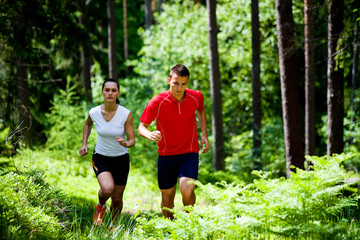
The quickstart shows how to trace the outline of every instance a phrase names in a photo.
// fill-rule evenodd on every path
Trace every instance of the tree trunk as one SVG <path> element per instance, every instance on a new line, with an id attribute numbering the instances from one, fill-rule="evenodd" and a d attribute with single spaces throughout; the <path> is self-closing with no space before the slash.
<path id="1" fill-rule="evenodd" d="M 117 73 L 118 69 L 117 65 L 116 48 L 116 26 L 115 5 L 115 0 L 108 0 L 108 20 L 109 18 L 108 27 L 108 51 L 109 71 L 109 77 L 115 79 L 117 79 Z"/>
<path id="2" fill-rule="evenodd" d="M 90 72 L 91 64 L 91 46 L 90 39 L 88 36 L 87 39 L 82 42 L 81 58 L 82 66 L 82 70 L 84 83 L 85 91 L 85 97 L 87 102 L 90 103 L 92 102 L 91 83 L 91 76 Z M 87 7 L 85 1 L 81 1 L 81 8 L 82 14 L 79 19 L 81 25 L 83 25 L 88 33 L 90 32 L 88 13 Z"/>
<path id="3" fill-rule="evenodd" d="M 287 177 L 290 177 L 290 166 L 292 165 L 298 168 L 304 169 L 304 157 L 301 133 L 301 128 L 298 86 L 296 72 L 295 50 L 294 29 L 294 25 L 292 11 L 292 4 L 291 0 L 276 0 L 277 22 L 278 40 L 281 87 L 282 105 L 284 128 L 284 133 L 286 156 L 286 169 Z"/>
<path id="4" fill-rule="evenodd" d="M 159 16 L 163 10 L 162 8 L 163 0 L 158 0 L 158 4 L 157 9 Z"/>
<path id="5" fill-rule="evenodd" d="M 123 20 L 124 38 L 124 61 L 126 62 L 128 59 L 128 34 L 127 17 L 127 1 L 125 0 L 123 0 Z M 126 76 L 128 76 L 129 72 L 128 67 L 125 65 Z"/>
<path id="6" fill-rule="evenodd" d="M 17 69 L 16 76 L 17 80 L 18 100 L 18 112 L 19 128 L 23 130 L 21 132 L 24 139 L 25 144 L 29 146 L 31 143 L 30 132 L 32 125 L 32 120 L 30 110 L 30 98 L 28 82 L 27 75 L 27 69 L 24 63 L 24 58 L 16 55 L 16 71 Z"/>
<path id="7" fill-rule="evenodd" d="M 148 29 L 149 29 L 152 23 L 152 5 L 151 7 L 152 1 L 150 0 L 145 0 L 145 28 Z"/>
<path id="8" fill-rule="evenodd" d="M 313 42 L 314 36 L 313 13 L 313 9 L 312 0 L 304 0 L 304 11 L 305 25 L 304 29 L 305 41 L 305 96 L 305 155 L 315 155 L 316 148 L 315 137 L 315 130 L 316 132 L 315 123 L 315 95 L 314 64 L 314 46 Z"/>
<path id="9" fill-rule="evenodd" d="M 357 74 L 358 64 L 359 52 L 358 48 L 359 48 L 357 45 L 359 41 L 358 30 L 359 26 L 359 22 L 355 19 L 354 35 L 353 46 L 353 54 L 352 75 L 352 83 L 351 104 L 351 120 L 350 125 L 351 123 L 351 129 L 350 127 L 351 132 L 354 132 L 354 127 L 356 123 L 356 116 L 358 116 L 357 110 L 355 108 L 355 94 L 358 88 Z M 353 143 L 353 138 L 351 135 L 350 141 L 350 145 L 354 144 Z M 356 1 L 356 4 L 359 5 L 359 1 Z M 356 9 L 359 6 L 355 6 Z"/>
<path id="10" fill-rule="evenodd" d="M 260 69 L 260 31 L 258 3 L 258 0 L 251 0 L 252 24 L 252 100 L 253 122 L 253 158 L 254 168 L 258 170 L 262 168 L 261 157 L 261 147 L 262 143 L 261 138 L 261 120 L 262 116 L 261 101 L 261 92 Z"/>
<path id="11" fill-rule="evenodd" d="M 212 102 L 212 129 L 214 142 L 213 143 L 213 162 L 215 170 L 225 170 L 224 153 L 223 128 L 222 123 L 222 111 L 221 88 L 220 80 L 219 59 L 218 51 L 217 34 L 216 9 L 216 0 L 207 0 L 208 20 L 209 44 L 210 48 L 209 49 L 210 78 L 210 83 Z"/>
<path id="12" fill-rule="evenodd" d="M 11 23 L 13 31 L 14 38 L 17 45 L 14 52 L 14 57 L 16 69 L 15 78 L 16 76 L 17 96 L 17 107 L 18 123 L 25 145 L 31 146 L 31 137 L 32 119 L 30 109 L 30 96 L 28 78 L 28 71 L 26 66 L 27 54 L 29 52 L 30 46 L 28 46 L 29 42 L 27 38 L 27 32 L 29 20 L 28 18 L 28 14 L 25 14 L 27 10 L 25 4 L 20 4 L 17 20 Z"/>
<path id="13" fill-rule="evenodd" d="M 328 55 L 327 76 L 328 80 L 327 93 L 328 128 L 327 137 L 327 155 L 331 155 L 335 153 L 341 153 L 343 150 L 343 129 L 344 107 L 344 71 L 335 59 L 337 52 L 338 41 L 343 29 L 344 2 L 341 0 L 329 0 L 328 13 Z"/>

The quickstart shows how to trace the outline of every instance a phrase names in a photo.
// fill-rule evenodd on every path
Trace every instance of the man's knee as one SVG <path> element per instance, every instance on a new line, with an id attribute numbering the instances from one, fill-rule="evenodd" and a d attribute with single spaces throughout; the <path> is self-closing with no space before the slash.
<path id="1" fill-rule="evenodd" d="M 170 188 L 172 189 L 161 190 L 162 200 L 163 204 L 167 206 L 171 205 L 172 204 L 173 204 L 175 196 L 175 188 Z"/>

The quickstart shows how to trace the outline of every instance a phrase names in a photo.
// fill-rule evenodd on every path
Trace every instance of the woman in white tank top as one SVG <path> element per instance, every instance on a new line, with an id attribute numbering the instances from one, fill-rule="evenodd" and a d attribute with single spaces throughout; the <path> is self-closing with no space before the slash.
<path id="1" fill-rule="evenodd" d="M 120 94 L 118 81 L 112 79 L 108 79 L 103 83 L 102 90 L 102 94 L 104 97 L 104 104 L 98 106 L 91 109 L 83 129 L 83 139 L 82 146 L 79 152 L 82 157 L 88 153 L 87 143 L 94 121 L 96 125 L 96 130 L 98 134 L 98 138 L 93 156 L 93 168 L 98 180 L 100 187 L 98 194 L 99 202 L 95 208 L 96 209 L 92 221 L 94 225 L 102 225 L 103 219 L 106 209 L 106 202 L 110 197 L 112 201 L 110 209 L 111 213 L 111 223 L 110 228 L 113 228 L 114 221 L 117 221 L 118 217 L 121 212 L 123 205 L 122 199 L 126 184 L 130 165 L 129 161 L 128 148 L 135 146 L 135 135 L 133 125 L 133 119 L 130 111 L 119 104 L 118 98 Z"/>

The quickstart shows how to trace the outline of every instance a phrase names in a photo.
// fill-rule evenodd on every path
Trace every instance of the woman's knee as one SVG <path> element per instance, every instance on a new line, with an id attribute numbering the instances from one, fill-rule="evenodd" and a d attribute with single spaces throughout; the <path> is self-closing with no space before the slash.
<path id="1" fill-rule="evenodd" d="M 110 197 L 110 195 L 111 197 L 114 190 L 114 186 L 112 185 L 106 185 L 108 186 L 104 186 L 101 188 L 101 192 L 105 195 Z"/>

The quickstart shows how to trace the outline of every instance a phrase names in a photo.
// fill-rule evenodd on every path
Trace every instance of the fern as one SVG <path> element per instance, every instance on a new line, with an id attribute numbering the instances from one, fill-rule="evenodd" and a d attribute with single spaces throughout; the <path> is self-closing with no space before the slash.
<path id="1" fill-rule="evenodd" d="M 313 171 L 305 171 L 298 169 L 296 173 L 292 173 L 290 179 L 281 178 L 275 179 L 270 179 L 268 174 L 261 172 L 254 172 L 258 177 L 252 184 L 244 185 L 223 183 L 202 185 L 200 181 L 196 183 L 208 199 L 208 205 L 187 208 L 188 214 L 179 209 L 173 209 L 175 220 L 171 221 L 157 217 L 147 221 L 143 219 L 135 230 L 136 235 L 141 233 L 145 239 L 149 236 L 161 239 L 288 239 L 338 239 L 351 238 L 358 228 L 358 223 L 353 224 L 352 217 L 348 218 L 344 217 L 348 208 L 358 208 L 358 194 L 355 190 L 350 196 L 343 195 L 343 191 L 351 186 L 354 181 L 349 183 L 348 179 L 358 178 L 354 173 L 345 171 L 341 164 L 349 155 L 339 155 L 331 157 L 307 157 L 313 164 Z"/>

